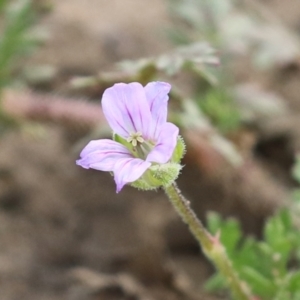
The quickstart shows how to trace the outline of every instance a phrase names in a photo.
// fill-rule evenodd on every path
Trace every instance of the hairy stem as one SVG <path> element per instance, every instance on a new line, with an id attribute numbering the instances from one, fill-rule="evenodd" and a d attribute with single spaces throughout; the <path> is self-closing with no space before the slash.
<path id="1" fill-rule="evenodd" d="M 186 199 L 183 196 L 175 183 L 164 188 L 166 193 L 174 207 L 183 220 L 189 227 L 190 230 L 202 248 L 202 249 L 205 254 L 214 264 L 217 269 L 227 280 L 228 284 L 235 299 L 240 300 L 249 300 L 252 298 L 249 290 L 245 283 L 241 281 L 233 268 L 232 264 L 227 255 L 225 249 L 218 238 L 211 235 L 206 229 L 190 207 L 190 202 Z"/>

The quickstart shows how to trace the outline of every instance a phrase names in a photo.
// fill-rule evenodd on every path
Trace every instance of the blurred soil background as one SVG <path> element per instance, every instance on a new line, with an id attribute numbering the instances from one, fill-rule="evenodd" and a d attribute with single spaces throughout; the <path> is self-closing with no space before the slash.
<path id="1" fill-rule="evenodd" d="M 0 300 L 46 300 L 159 299 L 163 300 L 192 299 L 229 299 L 226 294 L 210 296 L 203 288 L 204 281 L 213 273 L 213 269 L 205 259 L 186 227 L 172 210 L 163 192 L 140 192 L 127 186 L 120 194 L 116 194 L 114 182 L 109 174 L 80 168 L 74 163 L 92 131 L 79 124 L 70 124 L 63 119 L 58 122 L 29 123 L 21 130 L 10 130 L 1 136 L 0 153 Z M 201 136 L 194 145 L 188 142 L 195 137 L 187 131 L 188 154 L 184 162 L 185 166 L 178 183 L 201 219 L 205 220 L 206 213 L 211 210 L 219 212 L 224 216 L 234 216 L 241 221 L 245 234 L 261 235 L 261 229 L 265 219 L 289 199 L 289 189 L 295 184 L 290 175 L 295 156 L 300 144 L 300 74 L 299 57 L 293 61 L 286 62 L 268 71 L 258 73 L 251 69 L 243 59 L 237 63 L 233 72 L 240 75 L 240 80 L 253 79 L 262 87 L 282 98 L 287 112 L 279 117 L 270 118 L 267 122 L 258 122 L 255 127 L 239 130 L 229 137 L 246 161 L 241 166 L 231 167 L 218 153 L 214 154 Z M 32 98 L 51 101 L 60 97 L 100 105 L 101 88 L 78 92 L 70 89 L 69 84 L 73 76 L 95 75 L 100 72 L 112 70 L 115 63 L 125 59 L 134 59 L 159 55 L 173 49 L 174 45 L 165 35 L 172 24 L 166 0 L 146 0 L 88 0 L 53 0 L 48 1 L 35 1 L 38 7 L 51 6 L 50 12 L 40 11 L 38 28 L 46 40 L 30 58 L 26 58 L 22 63 L 31 92 L 4 91 L 5 97 L 16 99 L 22 108 L 22 101 Z M 300 3 L 296 1 L 265 0 L 257 3 L 264 4 L 268 12 L 300 38 Z M 190 87 L 187 77 L 181 83 L 188 91 Z M 36 75 L 41 70 L 46 70 L 46 76 Z"/>

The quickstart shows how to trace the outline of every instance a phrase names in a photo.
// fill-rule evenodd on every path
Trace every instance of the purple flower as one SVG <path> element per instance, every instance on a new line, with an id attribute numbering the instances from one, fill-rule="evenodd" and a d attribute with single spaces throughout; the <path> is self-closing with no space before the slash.
<path id="1" fill-rule="evenodd" d="M 170 84 L 163 82 L 153 82 L 149 83 L 144 87 L 136 82 L 127 84 L 119 83 L 108 89 L 104 92 L 102 100 L 102 107 L 105 116 L 116 137 L 121 143 L 111 140 L 106 139 L 90 141 L 80 154 L 80 159 L 75 162 L 86 169 L 92 168 L 97 170 L 113 172 L 118 192 L 122 189 L 125 184 L 134 182 L 141 177 L 152 164 L 165 164 L 170 160 L 176 146 L 179 130 L 174 124 L 167 122 L 167 112 L 168 94 L 171 88 Z"/>

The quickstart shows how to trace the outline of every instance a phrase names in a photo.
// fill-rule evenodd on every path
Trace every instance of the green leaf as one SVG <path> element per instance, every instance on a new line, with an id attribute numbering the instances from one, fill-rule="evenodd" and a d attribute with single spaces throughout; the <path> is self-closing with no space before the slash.
<path id="1" fill-rule="evenodd" d="M 222 275 L 218 273 L 216 273 L 207 280 L 205 284 L 205 288 L 206 290 L 212 292 L 210 291 L 215 291 L 225 289 L 227 286 L 226 281 Z"/>
<path id="2" fill-rule="evenodd" d="M 246 266 L 242 268 L 241 273 L 242 275 L 251 286 L 254 293 L 263 297 L 271 297 L 273 296 L 275 291 L 276 291 L 276 287 L 275 283 L 270 280 L 253 268 Z"/>
<path id="3" fill-rule="evenodd" d="M 291 218 L 286 210 L 282 210 L 276 215 L 268 220 L 265 226 L 264 231 L 264 236 L 266 241 L 272 249 L 274 255 L 279 255 L 279 259 L 274 261 L 274 266 L 279 269 L 281 273 L 284 272 L 285 266 L 287 264 L 289 256 L 293 247 L 293 235 L 291 229 L 292 224 L 291 223 Z"/>
<path id="4" fill-rule="evenodd" d="M 300 298 L 300 291 L 298 291 L 293 294 L 295 295 L 293 295 L 291 300 L 299 300 Z"/>
<path id="5" fill-rule="evenodd" d="M 220 230 L 222 234 L 221 239 L 235 268 L 241 279 L 248 283 L 252 290 L 260 299 L 289 300 L 299 300 L 293 295 L 297 295 L 300 290 L 300 270 L 291 275 L 288 269 L 288 265 L 291 259 L 291 254 L 300 252 L 300 242 L 299 233 L 294 230 L 290 211 L 287 209 L 283 209 L 274 216 L 266 221 L 264 232 L 265 241 L 258 241 L 251 237 L 242 240 L 242 237 L 239 224 L 236 220 L 231 219 L 223 221 L 219 215 L 215 213 L 209 213 L 208 218 L 208 226 L 213 234 Z M 208 288 L 213 290 L 221 288 L 223 282 L 221 277 L 213 276 L 208 283 Z"/>
<path id="6" fill-rule="evenodd" d="M 256 252 L 257 245 L 257 241 L 255 241 L 253 237 L 247 237 L 240 246 L 236 256 L 233 257 L 234 263 L 240 268 L 241 268 L 246 265 L 253 266 L 255 266 L 258 261 L 257 250 Z"/>
<path id="7" fill-rule="evenodd" d="M 275 247 L 282 238 L 285 237 L 285 228 L 283 223 L 279 216 L 273 216 L 275 217 L 269 219 L 265 225 L 264 230 L 264 236 L 266 240 L 267 243 L 272 246 Z"/>
<path id="8" fill-rule="evenodd" d="M 229 254 L 234 252 L 236 248 L 238 243 L 240 240 L 242 236 L 240 226 L 238 222 L 234 219 L 228 219 L 224 225 L 221 230 L 221 241 L 224 246 Z"/>
<path id="9" fill-rule="evenodd" d="M 289 291 L 293 293 L 298 292 L 300 293 L 300 270 L 297 271 L 291 274 L 289 274 L 290 277 L 288 281 L 288 287 Z"/>
<path id="10" fill-rule="evenodd" d="M 229 132 L 234 130 L 239 127 L 240 121 L 240 115 L 236 106 L 233 101 L 233 99 L 225 89 L 221 87 L 217 89 L 211 87 L 203 97 L 203 91 L 200 91 L 198 98 L 198 103 L 201 109 L 222 132 Z"/>
<path id="11" fill-rule="evenodd" d="M 207 217 L 207 225 L 210 232 L 214 235 L 216 234 L 221 227 L 222 225 L 222 223 L 220 215 L 214 212 L 208 212 Z"/>
<path id="12" fill-rule="evenodd" d="M 0 0 L 0 12 L 1 14 L 4 9 L 8 1 L 9 0 Z"/>
<path id="13" fill-rule="evenodd" d="M 208 226 L 212 233 L 215 234 L 219 231 L 221 231 L 221 238 L 220 236 L 221 241 L 229 255 L 232 255 L 241 239 L 242 235 L 239 223 L 235 219 L 231 218 L 228 219 L 224 221 L 222 221 L 219 215 L 215 213 L 210 212 L 208 215 Z"/>
<path id="14" fill-rule="evenodd" d="M 11 78 L 11 73 L 13 69 L 16 60 L 19 56 L 29 52 L 32 47 L 34 43 L 28 34 L 28 31 L 33 21 L 33 15 L 32 4 L 30 0 L 20 0 L 16 1 L 7 2 L 8 5 L 3 4 L 3 1 L 0 5 L 0 10 L 3 10 L 4 18 L 3 27 L 3 31 L 0 36 L 0 88 L 7 84 Z"/>
<path id="15" fill-rule="evenodd" d="M 287 231 L 291 230 L 292 226 L 292 220 L 290 212 L 288 209 L 283 209 L 278 213 L 280 220 L 281 218 L 282 223 L 284 226 L 285 232 L 289 232 Z"/>

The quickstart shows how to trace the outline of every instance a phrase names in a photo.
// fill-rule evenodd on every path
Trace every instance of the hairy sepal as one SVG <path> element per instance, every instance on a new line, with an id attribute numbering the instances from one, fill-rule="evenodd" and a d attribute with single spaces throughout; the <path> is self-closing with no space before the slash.
<path id="1" fill-rule="evenodd" d="M 181 164 L 175 163 L 170 163 L 172 162 L 164 164 L 158 165 L 159 164 L 154 164 L 145 172 L 141 178 L 130 184 L 132 186 L 141 190 L 155 190 L 160 187 L 166 187 L 172 184 L 176 180 L 179 175 L 182 168 Z"/>
<path id="2" fill-rule="evenodd" d="M 180 136 L 178 136 L 177 141 L 177 143 L 172 156 L 171 158 L 171 162 L 178 163 L 180 163 L 181 159 L 182 159 L 186 152 L 186 146 L 184 141 L 182 137 Z"/>

